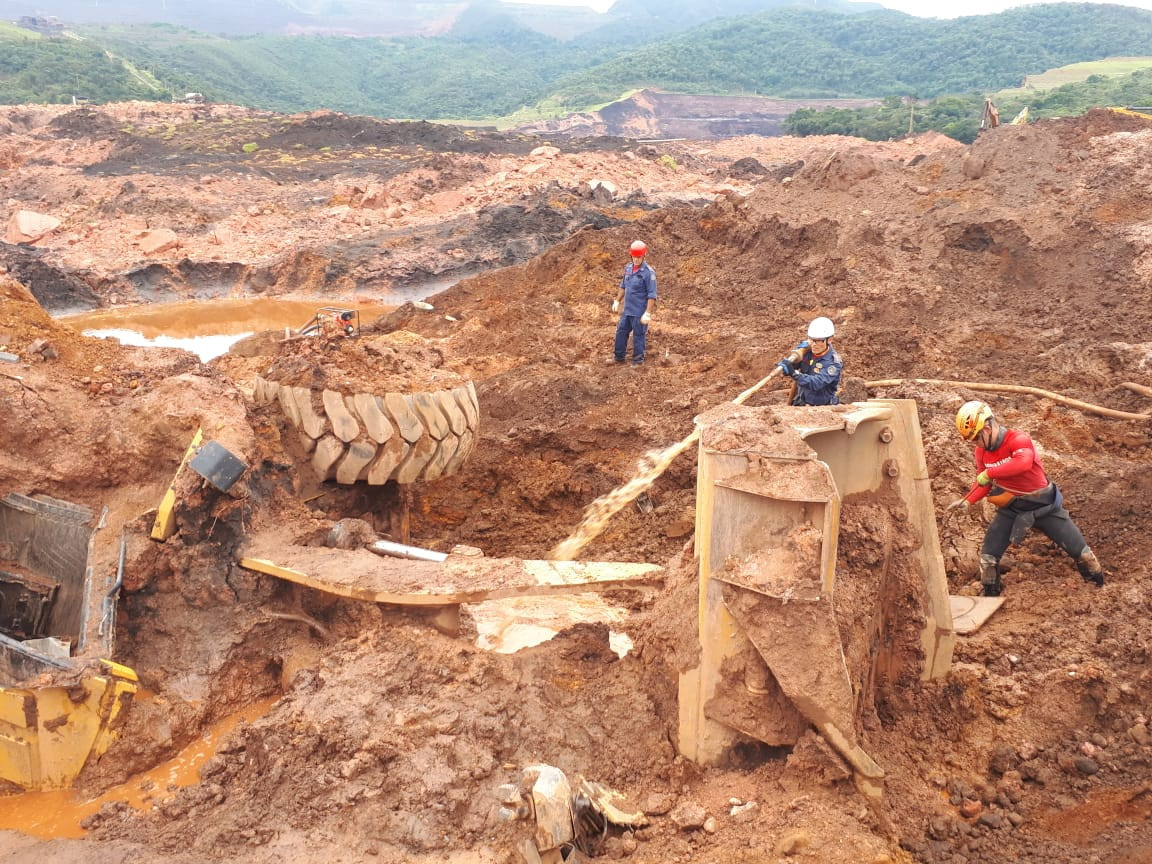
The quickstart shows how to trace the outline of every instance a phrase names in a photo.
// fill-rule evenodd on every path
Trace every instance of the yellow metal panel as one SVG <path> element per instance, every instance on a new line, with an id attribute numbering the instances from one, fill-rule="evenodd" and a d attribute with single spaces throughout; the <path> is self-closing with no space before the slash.
<path id="1" fill-rule="evenodd" d="M 0 723 L 7 724 L 19 728 L 24 728 L 30 723 L 35 723 L 35 701 L 25 690 L 13 690 L 0 688 Z"/>
<path id="2" fill-rule="evenodd" d="M 1148 120 L 1152 120 L 1152 114 L 1150 114 L 1120 107 L 1113 107 L 1108 109 L 1116 113 L 1137 117 Z"/>
<path id="3" fill-rule="evenodd" d="M 32 745 L 28 741 L 11 738 L 0 733 L 0 778 L 12 780 L 12 782 L 20 782 L 15 778 L 32 778 L 36 776 L 36 772 L 33 760 L 34 753 Z"/>
<path id="4" fill-rule="evenodd" d="M 103 660 L 107 674 L 86 677 L 79 685 L 84 691 L 83 699 L 75 700 L 76 688 L 54 687 L 0 689 L 0 718 L 8 728 L 0 729 L 0 777 L 30 790 L 58 789 L 70 786 L 90 758 L 102 755 L 114 740 L 119 719 L 138 687 L 136 673 L 127 667 Z"/>
<path id="5" fill-rule="evenodd" d="M 100 718 L 94 709 L 103 693 L 104 681 L 100 679 L 88 679 L 80 684 L 87 693 L 82 702 L 73 702 L 66 688 L 52 687 L 35 690 L 40 716 L 37 741 L 40 765 L 39 788 L 64 788 L 71 784 L 85 763 L 100 726 Z"/>
<path id="6" fill-rule="evenodd" d="M 198 428 L 179 465 L 173 479 L 163 497 L 158 509 L 157 515 L 151 533 L 152 539 L 163 541 L 169 538 L 175 531 L 174 509 L 176 501 L 175 483 L 186 464 L 202 441 L 202 430 Z"/>

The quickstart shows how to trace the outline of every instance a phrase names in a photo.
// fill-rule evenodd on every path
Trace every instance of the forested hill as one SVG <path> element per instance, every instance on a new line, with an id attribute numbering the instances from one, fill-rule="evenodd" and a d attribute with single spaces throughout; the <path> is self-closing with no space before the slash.
<path id="1" fill-rule="evenodd" d="M 434 119 L 500 117 L 527 106 L 574 111 L 613 100 L 631 89 L 646 87 L 682 92 L 875 98 L 998 90 L 1051 67 L 1112 56 L 1146 54 L 1152 42 L 1152 12 L 1112 5 L 1050 4 L 952 20 L 923 19 L 885 10 L 850 14 L 793 7 L 712 21 L 672 36 L 657 39 L 640 28 L 613 26 L 564 42 L 521 26 L 496 3 L 473 6 L 443 37 L 381 39 L 322 36 L 215 36 L 166 25 L 88 27 L 75 31 L 83 40 L 0 29 L 0 103 L 65 101 L 74 93 L 98 102 L 123 98 L 126 91 L 144 99 L 197 90 L 209 99 L 283 111 L 325 108 L 374 116 Z M 91 61 L 105 49 L 119 60 L 94 65 Z"/>
<path id="2" fill-rule="evenodd" d="M 53 0 L 0 0 L 0 17 L 14 19 L 25 16 L 48 18 L 74 25 L 168 24 L 207 33 L 231 36 L 272 35 L 349 35 L 386 38 L 416 35 L 443 35 L 465 12 L 485 8 L 502 13 L 521 25 L 562 39 L 609 24 L 618 23 L 653 33 L 664 34 L 683 30 L 712 19 L 759 13 L 771 8 L 796 5 L 799 0 L 617 0 L 607 12 L 599 13 L 584 5 L 539 5 L 507 0 L 293 0 Z M 851 12 L 880 8 L 877 3 L 846 0 L 803 0 L 806 7 Z"/>

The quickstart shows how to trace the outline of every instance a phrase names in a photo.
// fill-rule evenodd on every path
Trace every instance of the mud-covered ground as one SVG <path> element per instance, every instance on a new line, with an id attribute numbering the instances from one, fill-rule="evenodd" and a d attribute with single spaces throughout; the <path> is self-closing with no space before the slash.
<path id="1" fill-rule="evenodd" d="M 610 840 L 603 854 L 640 861 L 760 862 L 796 857 L 827 862 L 1142 862 L 1152 858 L 1149 540 L 1144 509 L 1152 490 L 1149 419 L 1116 419 L 1029 393 L 973 391 L 963 381 L 1029 386 L 1119 411 L 1147 415 L 1152 400 L 1124 384 L 1152 385 L 1152 258 L 1152 123 L 1099 111 L 1081 118 L 991 130 L 968 149 L 931 139 L 882 145 L 856 141 L 748 139 L 744 148 L 770 170 L 746 186 L 675 194 L 670 185 L 692 169 L 692 152 L 643 164 L 670 173 L 664 202 L 629 209 L 602 202 L 583 230 L 560 229 L 522 262 L 469 279 L 432 298 L 434 314 L 406 305 L 372 327 L 424 336 L 445 368 L 477 384 L 482 439 L 461 474 L 412 488 L 411 542 L 443 551 L 460 542 L 494 555 L 542 558 L 577 525 L 587 504 L 631 477 L 640 454 L 684 438 L 697 415 L 763 378 L 816 314 L 833 317 L 851 386 L 865 394 L 916 399 L 937 509 L 967 489 L 973 469 L 951 421 L 964 399 L 986 397 L 1006 423 L 1032 432 L 1070 510 L 1110 574 L 1102 590 L 1084 584 L 1068 560 L 1037 534 L 1006 555 L 1006 603 L 985 627 L 959 641 L 951 674 L 941 682 L 878 682 L 857 710 L 859 743 L 887 772 L 883 800 L 869 804 L 815 735 L 789 753 L 753 749 L 729 767 L 703 770 L 676 756 L 676 672 L 694 664 L 693 452 L 680 456 L 650 490 L 652 512 L 626 507 L 584 551 L 585 560 L 649 561 L 667 566 L 666 588 L 655 597 L 622 593 L 636 649 L 621 659 L 609 649 L 607 627 L 586 624 L 519 655 L 492 654 L 434 631 L 419 615 L 295 590 L 229 564 L 245 533 L 288 524 L 300 539 L 324 537 L 338 520 L 357 519 L 383 534 L 398 503 L 394 492 L 321 486 L 291 459 L 296 444 L 274 406 L 255 406 L 245 384 L 268 358 L 228 357 L 204 366 L 183 352 L 119 349 L 65 332 L 10 283 L 0 307 L 0 345 L 23 358 L 0 383 L 0 491 L 37 491 L 111 510 L 108 530 L 97 537 L 98 565 L 113 566 L 121 525 L 131 536 L 117 652 L 155 696 L 135 705 L 119 742 L 81 781 L 91 795 L 175 753 L 211 722 L 261 698 L 276 697 L 266 715 L 230 736 L 191 788 L 156 791 L 153 811 L 106 805 L 83 840 L 46 842 L 4 833 L 0 861 L 349 861 L 512 861 L 519 828 L 498 823 L 493 791 L 535 760 L 622 790 L 650 813 L 651 826 Z M 207 426 L 254 467 L 235 496 L 189 490 L 175 537 L 161 545 L 146 539 L 150 515 L 196 425 Z M 644 368 L 606 366 L 616 319 L 608 309 L 631 239 L 646 239 L 661 291 Z M 866 584 L 875 559 L 876 501 L 845 502 L 837 566 L 841 585 Z M 95 286 L 125 283 L 89 241 L 55 237 L 37 253 L 60 272 Z M 971 593 L 984 512 L 942 533 L 952 593 Z M 715 832 L 679 827 L 687 803 L 715 818 Z M 28 347 L 46 336 L 60 357 L 44 361 Z M 769 388 L 748 403 L 770 409 L 784 394 Z M 647 158 L 611 152 L 596 157 L 627 167 Z M 242 245 L 220 267 L 249 268 Z M 751 815 L 732 816 L 733 800 L 758 803 Z"/>

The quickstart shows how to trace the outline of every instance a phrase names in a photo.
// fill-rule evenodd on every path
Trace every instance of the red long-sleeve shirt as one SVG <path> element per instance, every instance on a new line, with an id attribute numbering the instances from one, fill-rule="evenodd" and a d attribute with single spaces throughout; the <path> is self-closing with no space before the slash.
<path id="1" fill-rule="evenodd" d="M 979 471 L 986 471 L 996 485 L 1017 495 L 1025 495 L 1042 489 L 1050 483 L 1041 464 L 1030 436 L 1018 430 L 1006 429 L 1002 444 L 994 450 L 986 450 L 978 445 L 975 450 L 975 461 Z M 965 497 L 970 504 L 974 504 L 987 496 L 992 487 L 976 483 Z"/>

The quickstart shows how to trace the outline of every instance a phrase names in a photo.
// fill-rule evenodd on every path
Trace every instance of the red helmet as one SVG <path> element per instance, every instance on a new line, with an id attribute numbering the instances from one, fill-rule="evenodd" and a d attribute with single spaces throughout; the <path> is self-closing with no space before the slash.
<path id="1" fill-rule="evenodd" d="M 640 258 L 645 256 L 647 252 L 647 246 L 643 241 L 637 240 L 630 245 L 630 253 L 633 257 Z"/>

